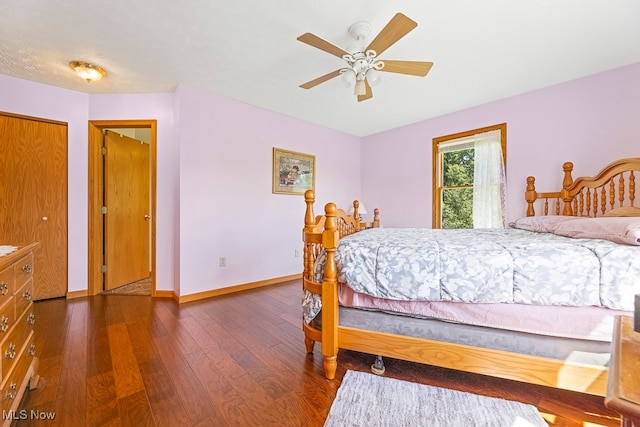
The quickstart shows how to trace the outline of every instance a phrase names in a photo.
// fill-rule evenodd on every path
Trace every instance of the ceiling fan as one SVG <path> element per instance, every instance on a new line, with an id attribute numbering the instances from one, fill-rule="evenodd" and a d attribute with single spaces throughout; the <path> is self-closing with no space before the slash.
<path id="1" fill-rule="evenodd" d="M 308 89 L 338 76 L 342 76 L 346 83 L 354 85 L 354 92 L 359 102 L 373 97 L 371 87 L 379 81 L 378 71 L 397 73 L 425 77 L 434 64 L 430 62 L 389 60 L 381 61 L 377 57 L 416 27 L 417 23 L 401 13 L 397 13 L 368 45 L 364 47 L 363 42 L 370 32 L 370 24 L 366 22 L 358 22 L 350 26 L 349 32 L 359 45 L 349 52 L 311 33 L 306 33 L 298 37 L 297 40 L 342 58 L 346 63 L 344 67 L 300 85 L 301 88 Z"/>

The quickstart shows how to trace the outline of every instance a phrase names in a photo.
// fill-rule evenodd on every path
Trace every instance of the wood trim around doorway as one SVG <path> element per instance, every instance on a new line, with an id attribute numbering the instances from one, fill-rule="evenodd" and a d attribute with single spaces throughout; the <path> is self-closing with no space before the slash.
<path id="1" fill-rule="evenodd" d="M 88 157 L 89 161 L 88 174 L 89 195 L 88 200 L 88 296 L 99 294 L 103 289 L 103 280 L 102 265 L 103 261 L 102 204 L 103 178 L 102 145 L 102 130 L 109 128 L 151 128 L 151 144 L 150 148 L 151 162 L 151 207 L 152 211 L 151 248 L 151 295 L 155 297 L 156 291 L 156 187 L 157 142 L 156 138 L 157 120 L 90 120 L 88 126 Z"/>

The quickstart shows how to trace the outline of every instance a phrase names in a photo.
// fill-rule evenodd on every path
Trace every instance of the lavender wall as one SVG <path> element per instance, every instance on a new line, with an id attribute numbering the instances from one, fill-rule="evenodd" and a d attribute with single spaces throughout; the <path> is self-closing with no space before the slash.
<path id="1" fill-rule="evenodd" d="M 174 232 L 178 227 L 177 211 L 179 203 L 177 191 L 179 179 L 178 159 L 179 151 L 176 127 L 174 121 L 174 95 L 170 93 L 163 94 L 113 95 L 91 95 L 89 101 L 89 120 L 110 120 L 153 119 L 157 120 L 156 160 L 157 164 L 156 189 L 156 290 L 177 290 L 178 283 L 174 281 L 179 260 L 175 250 L 177 240 Z M 82 162 L 87 163 L 89 159 L 85 157 Z"/>
<path id="2" fill-rule="evenodd" d="M 87 228 L 87 198 L 88 186 L 87 163 L 88 148 L 87 143 L 88 133 L 87 128 L 89 95 L 1 75 L 0 76 L 0 111 L 60 121 L 68 123 L 68 256 L 68 291 L 87 290 L 88 260 L 87 243 L 88 239 Z"/>
<path id="3" fill-rule="evenodd" d="M 526 176 L 535 175 L 538 191 L 558 191 L 562 181 L 562 162 L 574 161 L 574 177 L 594 174 L 608 163 L 619 158 L 640 156 L 640 121 L 637 117 L 640 110 L 640 63 L 546 88 L 363 138 L 362 143 L 362 198 L 366 205 L 380 207 L 384 226 L 431 227 L 432 183 L 432 138 L 500 123 L 507 122 L 507 176 L 508 218 L 513 219 L 525 214 L 524 192 Z"/>
<path id="4" fill-rule="evenodd" d="M 360 194 L 360 139 L 295 119 L 266 111 L 246 104 L 180 85 L 176 91 L 179 126 L 180 161 L 180 291 L 182 295 L 300 273 L 303 259 L 294 257 L 295 249 L 302 249 L 301 234 L 304 212 L 304 199 L 300 196 L 272 194 L 272 148 L 276 147 L 316 155 L 316 179 L 317 207 L 318 211 L 330 199 L 343 206 Z M 226 256 L 227 267 L 219 267 L 219 259 Z"/>

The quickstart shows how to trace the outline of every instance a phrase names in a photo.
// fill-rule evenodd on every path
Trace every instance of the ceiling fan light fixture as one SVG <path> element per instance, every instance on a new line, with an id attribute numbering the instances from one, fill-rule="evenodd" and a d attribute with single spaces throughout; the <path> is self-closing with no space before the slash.
<path id="1" fill-rule="evenodd" d="M 366 78 L 370 86 L 372 87 L 376 86 L 381 82 L 382 78 L 381 74 L 374 68 L 373 68 L 367 71 Z"/>
<path id="2" fill-rule="evenodd" d="M 69 65 L 78 75 L 89 83 L 93 81 L 99 80 L 106 76 L 106 71 L 100 67 L 96 65 L 85 62 L 79 61 L 71 61 Z"/>
<path id="3" fill-rule="evenodd" d="M 364 80 L 363 79 L 361 80 L 357 80 L 354 87 L 354 95 L 366 95 L 366 88 Z"/>
<path id="4" fill-rule="evenodd" d="M 345 87 L 350 88 L 354 85 L 356 80 L 356 76 L 355 72 L 351 69 L 349 68 L 345 68 L 340 71 L 341 73 L 341 80 L 345 86 Z"/>

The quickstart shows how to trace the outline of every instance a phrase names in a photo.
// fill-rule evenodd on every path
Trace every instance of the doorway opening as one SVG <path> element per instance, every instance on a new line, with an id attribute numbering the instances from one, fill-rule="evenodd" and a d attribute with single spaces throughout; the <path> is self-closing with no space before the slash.
<path id="1" fill-rule="evenodd" d="M 156 174 L 156 120 L 100 120 L 89 122 L 89 212 L 88 295 L 96 295 L 102 293 L 122 293 L 139 294 L 141 290 L 148 295 L 155 296 Z"/>

